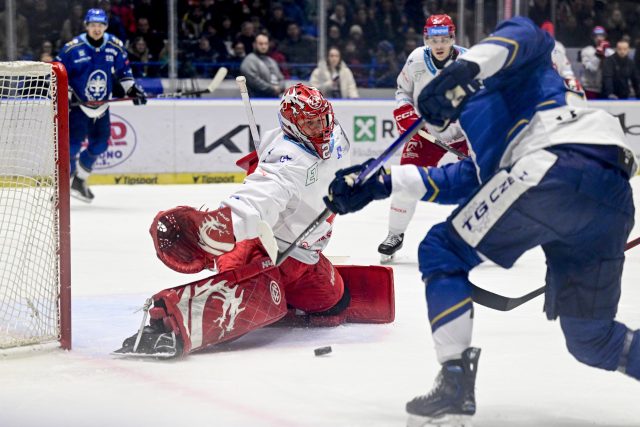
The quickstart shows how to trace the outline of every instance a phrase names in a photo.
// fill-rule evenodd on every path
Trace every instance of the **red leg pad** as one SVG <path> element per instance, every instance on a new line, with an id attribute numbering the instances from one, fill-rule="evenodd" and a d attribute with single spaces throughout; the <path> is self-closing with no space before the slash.
<path id="1" fill-rule="evenodd" d="M 393 268 L 384 266 L 348 266 L 340 265 L 336 267 L 351 295 L 351 301 L 346 311 L 347 322 L 354 323 L 389 323 L 393 322 L 395 315 Z"/>
<path id="2" fill-rule="evenodd" d="M 230 340 L 277 321 L 285 315 L 287 311 L 285 298 L 279 275 L 268 260 L 259 260 L 248 276 L 236 270 L 230 270 L 192 283 L 161 291 L 153 297 L 156 307 L 150 310 L 152 319 L 164 314 L 157 307 L 165 307 L 166 315 L 162 320 L 165 326 L 183 338 L 185 354 L 210 345 Z M 246 277 L 237 281 L 240 275 Z"/>

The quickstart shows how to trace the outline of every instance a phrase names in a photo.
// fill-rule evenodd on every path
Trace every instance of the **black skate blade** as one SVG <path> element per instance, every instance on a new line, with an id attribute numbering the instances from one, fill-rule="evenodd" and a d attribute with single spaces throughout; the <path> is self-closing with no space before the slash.
<path id="1" fill-rule="evenodd" d="M 92 203 L 93 199 L 83 196 L 80 192 L 73 190 L 71 190 L 70 193 L 71 196 L 76 199 L 82 201 L 86 203 Z"/>
<path id="2" fill-rule="evenodd" d="M 154 359 L 169 359 L 177 357 L 177 352 L 170 353 L 166 352 L 158 353 L 141 353 L 135 352 L 130 348 L 123 347 L 110 353 L 111 355 L 123 358 L 131 358 Z"/>
<path id="3" fill-rule="evenodd" d="M 383 264 L 389 264 L 394 262 L 395 258 L 395 254 L 389 255 L 384 254 L 380 254 L 380 263 Z"/>

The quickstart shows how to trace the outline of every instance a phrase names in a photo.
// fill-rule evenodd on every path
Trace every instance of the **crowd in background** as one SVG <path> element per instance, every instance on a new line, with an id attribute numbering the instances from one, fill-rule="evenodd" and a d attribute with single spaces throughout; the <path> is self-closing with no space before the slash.
<path id="1" fill-rule="evenodd" d="M 244 58 L 252 52 L 256 35 L 266 33 L 269 37 L 269 56 L 275 60 L 285 78 L 308 79 L 317 67 L 317 0 L 178 0 L 179 60 L 179 77 L 211 77 L 222 64 L 231 70 L 231 75 L 237 74 Z M 105 9 L 109 16 L 109 31 L 125 42 L 135 75 L 139 77 L 161 77 L 167 75 L 167 0 L 161 0 L 47 0 L 20 0 L 17 4 L 16 26 L 19 58 L 50 61 L 65 42 L 84 31 L 83 18 L 88 8 L 97 7 Z M 349 67 L 359 87 L 393 87 L 398 73 L 410 52 L 423 44 L 422 33 L 425 18 L 434 13 L 447 13 L 458 23 L 457 0 L 328 0 L 327 33 L 327 48 L 336 47 L 342 63 Z M 568 47 L 583 47 L 593 43 L 592 31 L 595 26 L 605 27 L 612 48 L 621 40 L 627 40 L 631 49 L 640 47 L 640 2 L 632 0 L 558 0 L 556 14 L 556 38 Z M 529 16 L 538 24 L 551 19 L 551 0 L 529 0 Z M 467 37 L 457 42 L 465 46 L 474 42 L 474 1 L 466 0 L 464 17 Z M 497 0 L 485 0 L 485 33 L 496 25 Z M 0 14 L 0 58 L 4 57 L 5 18 L 3 10 Z M 640 69 L 640 54 L 635 59 L 635 66 Z"/>

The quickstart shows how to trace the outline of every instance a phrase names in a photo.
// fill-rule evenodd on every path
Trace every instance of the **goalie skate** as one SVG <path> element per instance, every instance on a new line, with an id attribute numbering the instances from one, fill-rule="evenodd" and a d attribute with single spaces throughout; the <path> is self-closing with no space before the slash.
<path id="1" fill-rule="evenodd" d="M 381 255 L 381 263 L 387 263 L 391 262 L 394 258 L 396 252 L 401 249 L 403 245 L 404 233 L 396 234 L 389 232 L 388 236 L 385 239 L 378 247 L 378 251 Z"/>
<path id="2" fill-rule="evenodd" d="M 143 358 L 168 359 L 181 356 L 183 352 L 182 340 L 173 332 L 161 332 L 150 326 L 146 326 L 142 331 L 124 340 L 122 347 L 112 352 L 113 355 L 126 357 Z"/>

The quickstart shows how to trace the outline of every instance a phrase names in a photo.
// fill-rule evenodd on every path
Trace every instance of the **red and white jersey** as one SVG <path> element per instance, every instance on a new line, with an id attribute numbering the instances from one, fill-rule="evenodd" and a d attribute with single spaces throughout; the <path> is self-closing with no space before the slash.
<path id="1" fill-rule="evenodd" d="M 440 69 L 436 67 L 432 59 L 431 51 L 429 47 L 418 47 L 410 54 L 397 79 L 397 89 L 395 94 L 396 102 L 396 108 L 406 104 L 411 104 L 416 109 L 418 98 L 423 88 L 435 78 L 440 73 Z M 465 139 L 458 122 L 454 122 L 442 132 L 438 132 L 432 125 L 426 124 L 427 131 L 438 139 L 444 142 L 450 142 Z M 455 44 L 452 48 L 457 52 L 457 56 L 468 50 Z M 454 61 L 450 59 L 445 65 L 445 67 Z"/>
<path id="2" fill-rule="evenodd" d="M 331 158 L 324 160 L 320 159 L 315 151 L 293 140 L 284 134 L 279 127 L 264 133 L 258 152 L 259 164 L 255 172 L 246 177 L 242 187 L 220 204 L 231 207 L 234 232 L 237 241 L 257 237 L 257 225 L 259 220 L 264 220 L 272 227 L 280 250 L 287 248 L 325 208 L 323 199 L 337 170 L 351 166 L 349 142 L 340 125 L 336 122 L 331 141 Z M 330 222 L 318 226 L 302 245 L 291 253 L 292 257 L 304 263 L 315 264 L 318 260 L 318 252 L 325 248 L 331 235 L 332 226 Z"/>
<path id="3" fill-rule="evenodd" d="M 566 55 L 566 50 L 564 46 L 560 41 L 556 41 L 555 46 L 552 52 L 552 59 L 553 65 L 556 70 L 561 77 L 565 79 L 572 79 L 576 77 L 572 69 L 571 64 Z"/>

